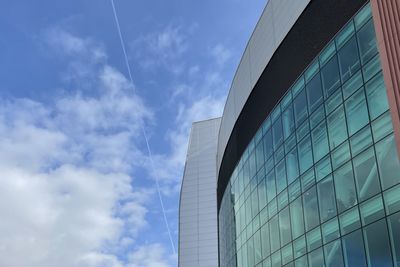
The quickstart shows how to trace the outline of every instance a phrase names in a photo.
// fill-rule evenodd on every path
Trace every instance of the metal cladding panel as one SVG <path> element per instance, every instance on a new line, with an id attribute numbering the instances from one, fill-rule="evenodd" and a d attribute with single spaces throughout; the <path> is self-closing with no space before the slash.
<path id="1" fill-rule="evenodd" d="M 218 266 L 218 247 L 217 224 L 217 209 L 216 186 L 217 182 L 216 171 L 216 158 L 218 133 L 220 126 L 221 118 L 208 120 L 194 123 L 191 130 L 190 139 L 181 190 L 179 216 L 179 257 L 178 262 L 180 267 L 207 266 Z"/>
<path id="2" fill-rule="evenodd" d="M 235 75 L 224 109 L 218 140 L 218 144 L 217 163 L 218 173 L 227 144 L 237 120 L 247 100 L 259 78 L 272 57 L 274 53 L 311 0 L 269 0 L 267 5 L 249 41 L 238 68 Z"/>

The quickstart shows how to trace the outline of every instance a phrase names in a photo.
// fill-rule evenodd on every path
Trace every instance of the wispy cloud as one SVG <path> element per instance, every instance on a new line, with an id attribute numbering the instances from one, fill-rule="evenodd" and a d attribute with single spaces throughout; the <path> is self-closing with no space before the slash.
<path id="1" fill-rule="evenodd" d="M 150 252 L 159 251 L 148 265 L 141 265 L 143 249 L 131 250 L 138 233 L 147 226 L 148 202 L 155 191 L 132 185 L 137 167 L 142 166 L 147 159 L 139 147 L 139 126 L 146 121 L 151 121 L 153 115 L 140 98 L 132 93 L 132 86 L 122 74 L 106 62 L 107 56 L 103 47 L 93 40 L 75 36 L 58 28 L 53 28 L 45 34 L 48 48 L 65 57 L 69 66 L 79 63 L 85 72 L 80 72 L 73 68 L 68 68 L 66 72 L 75 82 L 66 86 L 74 86 L 79 80 L 92 81 L 88 84 L 94 90 L 91 95 L 77 87 L 69 89 L 49 102 L 43 103 L 28 99 L 0 99 L 0 189 L 2 199 L 0 206 L 2 217 L 0 224 L 0 266 L 16 266 L 45 267 L 49 266 L 72 267 L 91 266 L 95 267 L 146 266 L 169 266 L 167 261 L 160 259 L 163 254 L 161 245 L 150 246 Z M 121 260 L 118 254 L 133 253 L 131 259 Z"/>

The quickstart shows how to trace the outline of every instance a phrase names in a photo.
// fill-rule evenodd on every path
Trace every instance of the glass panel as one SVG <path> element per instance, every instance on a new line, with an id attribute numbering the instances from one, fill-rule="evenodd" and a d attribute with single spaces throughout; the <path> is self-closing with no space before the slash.
<path id="1" fill-rule="evenodd" d="M 296 127 L 300 125 L 307 117 L 308 116 L 307 107 L 306 93 L 304 89 L 295 99 L 294 102 L 294 109 L 295 113 Z"/>
<path id="2" fill-rule="evenodd" d="M 295 201 L 290 204 L 290 211 L 292 230 L 292 234 L 294 239 L 300 236 L 304 233 L 304 227 L 303 210 L 302 205 L 301 198 L 297 198 Z"/>
<path id="3" fill-rule="evenodd" d="M 307 255 L 304 256 L 300 258 L 295 261 L 295 267 L 306 267 L 310 266 L 308 264 Z"/>
<path id="4" fill-rule="evenodd" d="M 292 89 L 293 98 L 297 96 L 297 95 L 304 87 L 304 76 L 301 76 L 296 82 L 293 86 Z"/>
<path id="5" fill-rule="evenodd" d="M 272 260 L 272 266 L 275 267 L 281 267 L 281 256 L 280 251 L 277 251 L 277 252 L 273 254 L 271 258 Z"/>
<path id="6" fill-rule="evenodd" d="M 278 196 L 278 210 L 280 210 L 285 207 L 288 203 L 288 198 L 287 189 L 283 190 Z"/>
<path id="7" fill-rule="evenodd" d="M 326 155 L 329 151 L 328 137 L 327 136 L 326 124 L 327 123 L 323 122 L 314 129 L 311 134 L 313 143 L 314 159 L 315 162 L 319 161 L 320 159 Z"/>
<path id="8" fill-rule="evenodd" d="M 268 130 L 264 136 L 263 138 L 264 150 L 265 155 L 265 159 L 267 159 L 271 156 L 273 152 L 272 137 L 272 131 L 270 130 Z"/>
<path id="9" fill-rule="evenodd" d="M 269 217 L 272 218 L 277 212 L 277 203 L 276 199 L 277 198 L 273 199 L 274 200 L 270 202 L 267 207 L 268 207 Z"/>
<path id="10" fill-rule="evenodd" d="M 298 146 L 299 150 L 300 174 L 301 173 L 302 173 L 312 166 L 313 162 L 312 156 L 311 141 L 309 136 L 308 136 L 301 141 Z"/>
<path id="11" fill-rule="evenodd" d="M 321 180 L 331 173 L 332 169 L 329 155 L 323 159 L 319 162 L 317 163 L 315 167 L 316 175 L 317 182 Z"/>
<path id="12" fill-rule="evenodd" d="M 325 266 L 328 267 L 340 267 L 344 266 L 343 259 L 342 249 L 340 239 L 336 241 L 331 243 L 325 246 L 324 245 L 325 259 Z"/>
<path id="13" fill-rule="evenodd" d="M 386 189 L 400 182 L 400 166 L 398 157 L 397 152 L 395 140 L 393 135 L 391 135 L 376 144 L 376 150 L 380 176 L 383 188 Z"/>
<path id="14" fill-rule="evenodd" d="M 310 230 L 319 224 L 319 216 L 318 205 L 316 187 L 314 186 L 306 192 L 304 193 L 303 198 L 304 212 L 306 231 Z"/>
<path id="15" fill-rule="evenodd" d="M 319 64 L 317 60 L 316 60 L 312 63 L 311 63 L 309 67 L 305 70 L 305 75 L 304 73 L 306 83 L 308 83 L 314 76 L 319 70 Z"/>
<path id="16" fill-rule="evenodd" d="M 298 127 L 296 134 L 297 134 L 297 140 L 299 141 L 303 139 L 310 131 L 309 124 L 308 120 L 306 121 L 305 121 L 302 125 Z"/>
<path id="17" fill-rule="evenodd" d="M 339 229 L 339 225 L 338 220 L 335 216 L 335 218 L 329 221 L 322 225 L 322 232 L 323 240 L 324 244 L 325 244 L 340 237 Z"/>
<path id="18" fill-rule="evenodd" d="M 337 206 L 339 213 L 357 204 L 357 200 L 355 187 L 354 183 L 353 172 L 351 163 L 347 163 L 341 168 L 334 172 L 334 180 L 336 191 Z"/>
<path id="19" fill-rule="evenodd" d="M 390 247 L 388 234 L 386 220 L 382 220 L 377 222 L 371 225 L 366 227 L 363 232 L 364 232 L 364 236 L 368 265 L 368 266 L 373 267 L 393 267 L 392 259 L 390 251 Z"/>
<path id="20" fill-rule="evenodd" d="M 378 196 L 371 199 L 361 204 L 360 203 L 360 208 L 361 218 L 363 225 L 365 225 L 377 220 L 381 218 L 386 215 L 385 214 L 383 204 L 382 197 L 383 196 L 379 195 Z"/>
<path id="21" fill-rule="evenodd" d="M 352 233 L 342 238 L 342 242 L 343 250 L 345 265 L 347 267 L 355 267 L 355 266 L 359 267 L 366 266 L 366 258 L 364 248 L 364 244 L 360 229 L 357 231 Z"/>
<path id="22" fill-rule="evenodd" d="M 371 133 L 370 126 L 367 126 L 359 132 L 352 136 L 350 140 L 351 149 L 353 157 L 366 148 L 370 146 L 373 142 Z"/>
<path id="23" fill-rule="evenodd" d="M 312 252 L 308 255 L 309 261 L 309 266 L 312 267 L 322 267 L 324 264 L 324 257 L 322 248 L 320 248 Z"/>
<path id="24" fill-rule="evenodd" d="M 292 244 L 290 244 L 288 245 L 282 249 L 282 264 L 285 264 L 293 260 L 293 255 Z"/>
<path id="25" fill-rule="evenodd" d="M 308 251 L 311 251 L 321 246 L 322 244 L 321 232 L 320 227 L 318 227 L 306 234 L 307 245 Z"/>
<path id="26" fill-rule="evenodd" d="M 271 240 L 270 238 L 271 246 L 271 250 L 272 252 L 280 248 L 280 240 L 279 231 L 278 216 L 274 216 L 270 221 L 270 234 Z"/>
<path id="27" fill-rule="evenodd" d="M 380 186 L 377 167 L 375 157 L 374 149 L 372 147 L 355 158 L 354 158 L 353 162 L 354 168 L 355 178 L 359 200 L 361 202 L 370 197 L 376 194 L 381 191 Z"/>
<path id="28" fill-rule="evenodd" d="M 341 106 L 335 111 L 327 118 L 328 125 L 329 137 L 330 145 L 331 149 L 335 148 L 345 140 L 347 139 L 347 132 L 345 119 L 343 106 Z"/>
<path id="29" fill-rule="evenodd" d="M 373 56 L 375 57 L 369 61 L 363 68 L 364 81 L 369 81 L 374 75 L 380 71 L 381 71 L 380 57 L 378 53 L 377 55 Z"/>
<path id="30" fill-rule="evenodd" d="M 400 185 L 398 185 L 384 192 L 384 198 L 386 209 L 387 214 L 391 214 L 395 212 L 400 211 Z"/>
<path id="31" fill-rule="evenodd" d="M 339 64 L 342 81 L 345 81 L 351 77 L 360 67 L 360 62 L 357 49 L 358 51 L 356 40 L 354 36 L 347 42 L 347 44 L 339 50 L 338 54 L 339 60 Z"/>
<path id="32" fill-rule="evenodd" d="M 292 95 L 290 89 L 286 94 L 282 101 L 281 102 L 281 109 L 284 110 L 289 106 L 291 105 L 292 101 Z"/>
<path id="33" fill-rule="evenodd" d="M 357 34 L 359 47 L 361 58 L 362 63 L 364 64 L 374 56 L 378 53 L 374 27 L 372 18 L 370 21 L 364 25 Z"/>
<path id="34" fill-rule="evenodd" d="M 280 103 L 278 103 L 276 107 L 273 110 L 271 114 L 271 118 L 273 124 L 274 123 L 276 119 L 280 116 Z"/>
<path id="35" fill-rule="evenodd" d="M 363 78 L 361 74 L 361 71 L 359 71 L 354 75 L 345 83 L 344 84 L 342 88 L 343 92 L 343 95 L 345 99 L 347 98 L 356 91 L 363 85 Z"/>
<path id="36" fill-rule="evenodd" d="M 380 73 L 372 79 L 366 84 L 366 91 L 371 120 L 373 120 L 383 113 L 387 110 L 389 109 L 388 101 L 382 73 Z"/>
<path id="37" fill-rule="evenodd" d="M 340 76 L 339 72 L 338 61 L 336 56 L 335 56 L 322 68 L 321 73 L 322 79 L 322 83 L 324 90 L 325 96 L 328 96 L 332 94 L 340 85 Z"/>
<path id="38" fill-rule="evenodd" d="M 285 151 L 290 151 L 296 144 L 296 136 L 297 135 L 293 134 L 286 140 L 285 145 Z"/>
<path id="39" fill-rule="evenodd" d="M 294 257 L 296 258 L 301 256 L 305 254 L 306 252 L 306 245 L 305 236 L 302 236 L 302 237 L 294 241 L 293 243 Z"/>
<path id="40" fill-rule="evenodd" d="M 280 231 L 281 245 L 282 246 L 286 245 L 287 243 L 291 241 L 291 230 L 290 226 L 289 209 L 287 206 L 286 208 L 282 210 L 279 214 Z"/>
<path id="41" fill-rule="evenodd" d="M 266 179 L 267 187 L 267 194 L 268 202 L 270 202 L 276 195 L 275 178 L 274 172 L 273 171 L 268 174 L 267 173 Z"/>
<path id="42" fill-rule="evenodd" d="M 352 19 L 350 22 L 349 21 L 338 34 L 336 38 L 336 42 L 338 49 L 344 45 L 353 35 L 355 30 L 354 29 L 354 25 Z"/>
<path id="43" fill-rule="evenodd" d="M 303 192 L 305 191 L 313 185 L 315 184 L 315 179 L 314 170 L 312 169 L 311 169 L 305 173 L 305 174 L 301 176 L 301 183 Z"/>
<path id="44" fill-rule="evenodd" d="M 306 85 L 308 100 L 308 105 L 311 113 L 322 103 L 323 97 L 322 87 L 321 83 L 320 74 L 318 74 Z"/>
<path id="45" fill-rule="evenodd" d="M 271 267 L 272 266 L 271 262 L 271 258 L 266 258 L 268 259 L 264 260 L 263 265 L 263 267 Z"/>
<path id="46" fill-rule="evenodd" d="M 364 91 L 362 88 L 351 97 L 345 102 L 347 121 L 350 136 L 363 127 L 369 122 L 368 113 Z"/>
<path id="47" fill-rule="evenodd" d="M 280 193 L 283 189 L 287 187 L 286 175 L 285 162 L 284 160 L 277 164 L 277 165 L 275 170 L 276 174 L 277 193 Z"/>
<path id="48" fill-rule="evenodd" d="M 279 116 L 279 119 L 274 123 L 273 128 L 273 137 L 274 149 L 276 149 L 281 143 L 282 145 L 283 140 L 282 125 L 281 119 Z"/>
<path id="49" fill-rule="evenodd" d="M 297 198 L 300 195 L 301 191 L 300 186 L 300 182 L 301 181 L 297 180 L 289 186 L 289 200 L 290 202 Z"/>
<path id="50" fill-rule="evenodd" d="M 361 227 L 360 218 L 359 214 L 358 207 L 355 207 L 351 209 L 340 215 L 340 226 L 342 234 L 343 235 L 348 233 Z"/>
<path id="51" fill-rule="evenodd" d="M 322 66 L 334 55 L 335 55 L 336 50 L 335 48 L 335 44 L 334 42 L 330 42 L 332 43 L 328 44 L 326 48 L 321 52 L 320 57 L 320 65 Z"/>
<path id="52" fill-rule="evenodd" d="M 288 182 L 289 184 L 293 182 L 296 177 L 297 179 L 297 177 L 299 173 L 298 162 L 297 153 L 297 149 L 295 148 L 287 154 L 286 159 L 287 174 Z"/>
<path id="53" fill-rule="evenodd" d="M 341 90 L 338 90 L 329 97 L 325 103 L 325 107 L 326 107 L 327 114 L 329 114 L 339 106 L 343 101 L 342 97 L 342 93 Z"/>
<path id="54" fill-rule="evenodd" d="M 283 128 L 284 139 L 285 139 L 290 136 L 293 132 L 295 128 L 294 117 L 293 112 L 293 108 L 291 104 L 282 114 Z"/>
<path id="55" fill-rule="evenodd" d="M 371 19 L 372 14 L 370 4 L 368 4 L 364 7 L 361 9 L 355 17 L 354 19 L 355 23 L 356 29 L 359 29 L 370 17 Z"/>
<path id="56" fill-rule="evenodd" d="M 261 242 L 260 231 L 257 231 L 254 236 L 253 241 L 254 239 L 254 249 L 255 263 L 259 263 L 262 259 Z"/>
<path id="57" fill-rule="evenodd" d="M 390 112 L 387 112 L 373 122 L 372 125 L 373 136 L 376 143 L 378 141 L 393 131 L 392 121 Z"/>
<path id="58" fill-rule="evenodd" d="M 261 238 L 262 254 L 264 258 L 270 255 L 270 239 L 269 232 L 268 223 L 261 227 Z"/>
<path id="59" fill-rule="evenodd" d="M 336 202 L 334 189 L 332 176 L 329 176 L 317 184 L 318 191 L 319 203 L 321 222 L 324 222 L 337 215 L 336 206 Z"/>
<path id="60" fill-rule="evenodd" d="M 256 160 L 257 170 L 258 170 L 263 166 L 265 161 L 264 158 L 263 144 L 261 140 L 256 146 Z"/>
<path id="61" fill-rule="evenodd" d="M 349 145 L 348 141 L 346 141 L 332 152 L 331 154 L 332 160 L 332 166 L 334 170 L 345 162 L 350 159 L 350 152 Z"/>
<path id="62" fill-rule="evenodd" d="M 400 265 L 400 213 L 396 213 L 388 218 L 389 231 L 390 235 L 392 251 L 393 256 L 395 264 L 395 267 L 399 267 Z"/>
<path id="63" fill-rule="evenodd" d="M 325 118 L 324 106 L 322 104 L 310 117 L 310 124 L 311 128 L 313 128 L 320 122 Z"/>

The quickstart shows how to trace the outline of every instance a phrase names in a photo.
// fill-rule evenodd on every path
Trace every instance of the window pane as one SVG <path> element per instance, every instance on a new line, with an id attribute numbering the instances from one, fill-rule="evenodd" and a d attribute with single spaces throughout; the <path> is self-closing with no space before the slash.
<path id="1" fill-rule="evenodd" d="M 310 113 L 312 113 L 322 102 L 323 98 L 322 87 L 321 83 L 320 74 L 318 74 L 306 85 L 308 100 L 308 105 L 310 109 Z"/>
<path id="2" fill-rule="evenodd" d="M 253 241 L 254 239 L 254 249 L 255 263 L 257 263 L 261 261 L 262 260 L 261 249 L 261 244 L 260 231 L 257 231 L 254 236 Z"/>
<path id="3" fill-rule="evenodd" d="M 371 121 L 372 120 L 376 118 L 381 114 L 388 110 L 389 108 L 386 91 L 386 88 L 384 84 L 383 74 L 381 72 L 366 84 L 366 91 L 369 109 L 371 117 Z"/>
<path id="4" fill-rule="evenodd" d="M 305 192 L 303 196 L 304 212 L 306 231 L 310 230 L 319 224 L 319 217 L 318 204 L 316 191 L 316 187 L 314 186 L 306 192 Z"/>
<path id="5" fill-rule="evenodd" d="M 270 238 L 271 246 L 271 250 L 272 252 L 280 248 L 280 240 L 279 231 L 278 216 L 274 216 L 270 221 L 270 234 L 271 240 Z"/>
<path id="6" fill-rule="evenodd" d="M 333 240 L 337 239 L 340 235 L 339 230 L 339 225 L 337 217 L 335 217 L 335 218 L 329 221 L 322 225 L 322 232 L 323 240 L 324 244 L 328 243 Z"/>
<path id="7" fill-rule="evenodd" d="M 310 253 L 308 259 L 309 257 L 309 266 L 312 267 L 319 267 L 324 266 L 324 258 L 322 248 L 320 248 Z"/>
<path id="8" fill-rule="evenodd" d="M 341 104 L 342 104 L 343 100 L 342 98 L 342 94 L 341 90 L 338 90 L 334 93 L 326 100 L 325 105 L 327 114 L 329 114 L 334 110 Z"/>
<path id="9" fill-rule="evenodd" d="M 359 60 L 358 51 L 356 40 L 354 36 L 346 43 L 346 45 L 339 50 L 338 54 L 339 60 L 339 64 L 342 81 L 344 81 L 351 77 L 360 68 L 360 64 Z"/>
<path id="10" fill-rule="evenodd" d="M 327 45 L 325 49 L 321 52 L 320 57 L 320 65 L 322 66 L 334 55 L 335 55 L 336 50 L 335 48 L 335 44 L 336 43 L 332 42 L 331 43 Z"/>
<path id="11" fill-rule="evenodd" d="M 302 173 L 312 166 L 313 162 L 312 156 L 311 141 L 309 136 L 308 136 L 301 141 L 298 146 L 299 150 L 300 174 L 301 173 Z"/>
<path id="12" fill-rule="evenodd" d="M 273 137 L 274 149 L 275 149 L 283 142 L 283 138 L 282 127 L 281 119 L 279 116 L 279 119 L 274 123 L 273 128 Z"/>
<path id="13" fill-rule="evenodd" d="M 329 147 L 327 133 L 326 127 L 326 123 L 324 122 L 323 122 L 315 128 L 312 132 L 313 149 L 314 153 L 314 161 L 317 162 L 329 152 Z"/>
<path id="14" fill-rule="evenodd" d="M 282 249 L 282 264 L 285 264 L 293 260 L 293 255 L 292 244 L 290 244 L 283 248 Z M 285 265 L 285 267 L 294 266 L 292 265 Z"/>
<path id="15" fill-rule="evenodd" d="M 386 209 L 387 214 L 391 214 L 395 212 L 400 211 L 400 185 L 398 185 L 384 192 L 384 197 Z"/>
<path id="16" fill-rule="evenodd" d="M 293 243 L 294 257 L 296 258 L 301 256 L 305 254 L 306 252 L 306 245 L 305 236 L 302 236 L 302 237 L 294 241 Z"/>
<path id="17" fill-rule="evenodd" d="M 368 81 L 376 74 L 380 71 L 382 70 L 382 68 L 380 62 L 380 58 L 379 54 L 378 54 L 374 56 L 374 58 L 369 61 L 363 68 L 364 81 Z"/>
<path id="18" fill-rule="evenodd" d="M 325 246 L 324 245 L 325 259 L 325 266 L 328 267 L 339 267 L 344 266 L 343 259 L 342 249 L 340 239 L 336 241 L 331 243 Z"/>
<path id="19" fill-rule="evenodd" d="M 336 201 L 335 196 L 332 176 L 329 176 L 317 184 L 319 201 L 320 212 L 321 222 L 324 222 L 337 215 L 336 206 Z"/>
<path id="20" fill-rule="evenodd" d="M 363 85 L 363 78 L 361 74 L 361 71 L 359 71 L 354 75 L 346 82 L 344 84 L 342 88 L 343 92 L 343 95 L 345 99 L 347 98 L 358 89 Z"/>
<path id="21" fill-rule="evenodd" d="M 400 182 L 400 166 L 397 151 L 396 145 L 393 134 L 376 144 L 377 162 L 378 160 L 379 171 L 383 188 L 386 189 L 393 185 L 394 185 Z"/>
<path id="22" fill-rule="evenodd" d="M 265 180 L 266 179 L 264 179 L 259 183 L 258 188 L 258 194 L 260 209 L 263 209 L 267 203 L 266 183 Z"/>
<path id="23" fill-rule="evenodd" d="M 334 56 L 322 69 L 321 71 L 322 81 L 323 86 L 325 95 L 328 96 L 332 94 L 340 85 L 340 77 L 339 72 L 338 61 L 336 56 Z"/>
<path id="24" fill-rule="evenodd" d="M 356 29 L 358 29 L 363 26 L 365 22 L 368 21 L 369 17 L 370 19 L 372 15 L 371 8 L 370 4 L 368 4 L 364 6 L 361 11 L 359 11 L 357 15 L 356 15 L 354 19 L 356 27 Z"/>
<path id="25" fill-rule="evenodd" d="M 287 243 L 291 241 L 291 230 L 290 226 L 289 209 L 287 206 L 286 208 L 282 210 L 279 214 L 280 233 L 281 245 L 282 246 L 286 245 Z"/>
<path id="26" fill-rule="evenodd" d="M 361 227 L 360 218 L 358 208 L 357 206 L 345 212 L 340 215 L 340 226 L 342 234 L 343 235 L 348 233 Z"/>
<path id="27" fill-rule="evenodd" d="M 285 162 L 284 160 L 277 164 L 275 171 L 276 173 L 276 181 L 277 189 L 277 193 L 280 193 L 283 189 L 287 187 L 286 175 Z"/>
<path id="28" fill-rule="evenodd" d="M 285 139 L 290 136 L 293 132 L 295 127 L 293 111 L 292 105 L 290 105 L 282 114 L 283 129 L 284 139 Z"/>
<path id="29" fill-rule="evenodd" d="M 338 34 L 336 38 L 336 43 L 338 48 L 342 47 L 353 35 L 355 31 L 353 21 L 351 20 L 352 21 L 348 22 Z"/>
<path id="30" fill-rule="evenodd" d="M 350 152 L 349 145 L 348 141 L 346 141 L 332 152 L 331 154 L 332 160 L 332 166 L 334 170 L 338 167 L 340 166 L 348 160 L 350 159 Z"/>
<path id="31" fill-rule="evenodd" d="M 253 238 L 250 238 L 247 242 L 247 252 L 248 266 L 254 266 L 254 251 Z"/>
<path id="32" fill-rule="evenodd" d="M 336 191 L 336 196 L 339 213 L 357 204 L 356 192 L 354 183 L 353 172 L 351 163 L 348 163 L 342 167 L 334 172 L 334 180 Z"/>
<path id="33" fill-rule="evenodd" d="M 327 120 L 328 124 L 329 137 L 330 145 L 331 149 L 335 148 L 345 140 L 347 139 L 347 132 L 345 119 L 343 106 L 341 106 L 329 116 Z"/>
<path id="34" fill-rule="evenodd" d="M 270 202 L 276 195 L 275 178 L 274 172 L 273 171 L 268 174 L 267 174 L 266 178 L 267 186 L 267 194 L 268 202 Z"/>
<path id="35" fill-rule="evenodd" d="M 263 144 L 261 140 L 256 146 L 256 160 L 257 170 L 259 170 L 264 164 L 264 157 Z"/>
<path id="36" fill-rule="evenodd" d="M 364 244 L 360 229 L 357 231 L 352 233 L 344 237 L 343 236 L 342 242 L 344 258 L 346 267 L 355 267 L 355 266 L 359 267 L 366 266 L 366 258 L 364 248 Z"/>
<path id="37" fill-rule="evenodd" d="M 365 26 L 363 26 L 361 30 L 357 33 L 358 37 L 359 46 L 362 63 L 364 64 L 375 55 L 379 52 L 378 51 L 377 47 L 374 27 L 372 18 Z"/>
<path id="38" fill-rule="evenodd" d="M 297 180 L 295 182 L 290 185 L 288 189 L 289 189 L 289 200 L 290 202 L 297 198 L 300 195 L 301 191 L 300 186 L 300 182 L 301 181 Z"/>
<path id="39" fill-rule="evenodd" d="M 368 200 L 360 205 L 360 210 L 361 218 L 363 225 L 365 225 L 377 220 L 381 218 L 386 215 L 385 214 L 383 205 L 382 196 L 380 195 Z"/>
<path id="40" fill-rule="evenodd" d="M 350 140 L 351 149 L 353 157 L 374 143 L 373 142 L 370 128 L 371 127 L 367 126 L 359 132 L 352 136 Z"/>
<path id="41" fill-rule="evenodd" d="M 307 107 L 306 94 L 305 90 L 302 90 L 300 94 L 295 98 L 294 103 L 295 118 L 296 122 L 296 127 L 300 125 L 307 117 L 308 116 Z"/>
<path id="42" fill-rule="evenodd" d="M 311 128 L 313 128 L 318 124 L 325 118 L 324 106 L 322 104 L 310 117 L 310 124 Z"/>
<path id="43" fill-rule="evenodd" d="M 277 252 L 273 254 L 271 260 L 272 258 L 272 266 L 275 267 L 281 267 L 281 256 L 280 251 L 277 251 Z"/>
<path id="44" fill-rule="evenodd" d="M 310 231 L 306 234 L 307 244 L 308 251 L 311 251 L 321 246 L 322 244 L 322 240 L 320 227 L 317 227 Z"/>
<path id="45" fill-rule="evenodd" d="M 264 150 L 265 155 L 265 159 L 267 159 L 271 156 L 273 152 L 272 137 L 272 131 L 270 130 L 268 130 L 264 136 L 263 138 Z"/>
<path id="46" fill-rule="evenodd" d="M 365 241 L 368 266 L 373 267 L 389 267 L 393 266 L 392 263 L 392 259 L 390 251 L 390 247 L 388 234 L 386 220 L 384 219 L 368 226 L 364 230 L 364 237 Z"/>
<path id="47" fill-rule="evenodd" d="M 373 135 L 375 142 L 379 141 L 381 139 L 392 132 L 393 132 L 393 129 L 391 115 L 389 111 L 382 115 L 372 123 L 372 127 Z"/>
<path id="48" fill-rule="evenodd" d="M 362 88 L 351 97 L 345 102 L 345 104 L 349 134 L 352 135 L 363 127 L 369 122 L 368 113 L 364 91 Z"/>
<path id="49" fill-rule="evenodd" d="M 310 130 L 309 125 L 309 123 L 307 119 L 303 124 L 299 126 L 296 132 L 297 136 L 297 140 L 299 141 L 303 139 L 308 133 L 309 135 Z"/>
<path id="50" fill-rule="evenodd" d="M 298 175 L 299 172 L 298 167 L 297 149 L 295 148 L 287 154 L 286 159 L 287 176 L 288 180 L 288 184 L 291 184 Z"/>
<path id="51" fill-rule="evenodd" d="M 302 205 L 301 198 L 297 198 L 295 201 L 290 204 L 290 210 L 292 229 L 292 234 L 294 239 L 300 236 L 304 233 L 304 227 L 303 210 Z"/>
<path id="52" fill-rule="evenodd" d="M 376 194 L 381 191 L 380 188 L 377 165 L 376 163 L 374 150 L 372 147 L 355 158 L 354 158 L 353 162 L 357 189 L 359 200 L 360 202 Z"/>
<path id="53" fill-rule="evenodd" d="M 395 264 L 395 267 L 399 267 L 400 265 L 400 213 L 393 214 L 395 215 L 390 216 L 388 220 L 390 237 L 392 246 L 392 252 Z"/>
<path id="54" fill-rule="evenodd" d="M 311 186 L 315 184 L 315 177 L 313 168 L 312 168 L 308 171 L 303 175 L 302 175 L 300 179 L 301 181 L 302 190 L 303 192 L 310 188 Z"/>
<path id="55" fill-rule="evenodd" d="M 315 167 L 316 175 L 317 182 L 321 180 L 326 177 L 326 176 L 332 172 L 331 164 L 329 154 L 328 156 L 324 158 L 324 159 L 317 163 Z"/>
<path id="56" fill-rule="evenodd" d="M 270 255 L 270 239 L 269 232 L 268 223 L 261 227 L 261 238 L 262 254 L 264 258 Z"/>
<path id="57" fill-rule="evenodd" d="M 307 255 L 304 256 L 300 258 L 295 261 L 295 267 L 308 267 Z"/>

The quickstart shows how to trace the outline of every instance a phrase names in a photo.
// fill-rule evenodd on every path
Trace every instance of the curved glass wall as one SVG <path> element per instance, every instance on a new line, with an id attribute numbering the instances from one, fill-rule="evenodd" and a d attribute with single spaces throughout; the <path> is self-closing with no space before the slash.
<path id="1" fill-rule="evenodd" d="M 400 266 L 400 167 L 394 138 L 391 118 L 380 64 L 370 6 L 366 5 L 337 35 L 306 70 L 270 114 L 249 144 L 233 172 L 223 197 L 219 213 L 220 253 L 220 266 L 258 267 L 349 266 Z"/>

